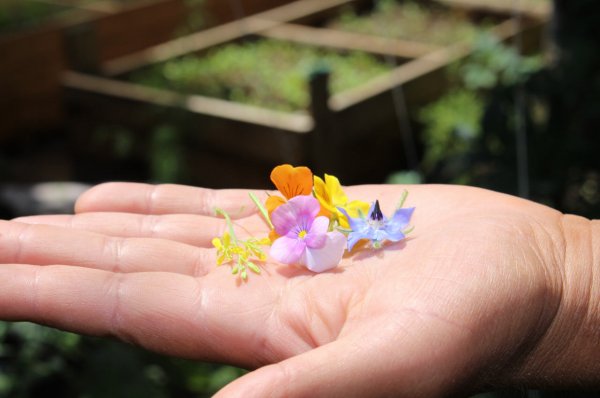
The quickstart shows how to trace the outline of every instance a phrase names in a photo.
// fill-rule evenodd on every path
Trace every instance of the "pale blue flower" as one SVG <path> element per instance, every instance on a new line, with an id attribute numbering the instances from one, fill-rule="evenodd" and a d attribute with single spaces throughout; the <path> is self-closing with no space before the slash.
<path id="1" fill-rule="evenodd" d="M 371 204 L 367 217 L 363 214 L 358 217 L 353 218 L 349 216 L 345 210 L 340 208 L 339 210 L 345 214 L 348 219 L 351 230 L 348 235 L 347 249 L 349 253 L 356 243 L 363 239 L 369 239 L 373 248 L 380 248 L 385 241 L 397 242 L 403 240 L 406 235 L 411 216 L 415 208 L 398 208 L 390 219 L 386 218 L 381 211 L 378 200 Z"/>

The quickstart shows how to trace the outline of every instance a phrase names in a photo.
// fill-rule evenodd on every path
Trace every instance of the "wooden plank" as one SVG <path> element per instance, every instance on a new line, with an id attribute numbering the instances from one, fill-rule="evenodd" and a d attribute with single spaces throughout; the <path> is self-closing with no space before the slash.
<path id="1" fill-rule="evenodd" d="M 170 41 L 165 43 L 150 47 L 144 50 L 106 62 L 102 67 L 101 70 L 104 75 L 113 76 L 125 73 L 144 66 L 165 61 L 179 56 L 200 51 L 210 47 L 235 40 L 246 34 L 252 34 L 269 28 L 279 23 L 277 22 L 256 19 L 252 17 L 248 17 L 238 21 L 232 22 L 176 39 Z"/>
<path id="2" fill-rule="evenodd" d="M 299 0 L 276 8 L 209 29 L 163 43 L 132 54 L 108 61 L 102 66 L 101 71 L 104 75 L 111 76 L 119 75 L 146 65 L 162 62 L 172 58 L 186 54 L 200 51 L 213 46 L 221 44 L 249 35 L 258 33 L 291 20 L 355 1 L 356 0 Z"/>
<path id="3" fill-rule="evenodd" d="M 432 52 L 439 49 L 440 47 L 433 45 L 410 41 L 371 36 L 338 30 L 323 28 L 316 28 L 304 25 L 288 24 L 283 24 L 259 33 L 263 36 L 271 38 L 292 41 L 302 43 L 348 50 L 363 51 L 383 55 L 389 55 L 404 58 L 416 58 Z"/>
<path id="4" fill-rule="evenodd" d="M 528 31 L 536 30 L 540 32 L 543 31 L 549 22 L 546 20 L 519 20 L 515 18 L 511 18 L 499 24 L 492 29 L 492 33 L 501 40 L 505 41 L 514 39 L 516 36 Z"/>
<path id="5" fill-rule="evenodd" d="M 446 66 L 450 63 L 466 55 L 469 51 L 469 47 L 463 43 L 443 48 L 408 62 L 394 69 L 389 73 L 376 77 L 365 84 L 355 88 L 332 96 L 329 101 L 330 108 L 335 111 L 340 111 L 355 105 L 372 97 L 391 90 L 395 87 L 400 86 L 414 79 Z"/>
<path id="6" fill-rule="evenodd" d="M 203 14 L 210 25 L 205 28 L 211 27 L 215 25 L 229 22 L 253 15 L 271 9 L 282 6 L 284 4 L 292 2 L 294 0 L 237 0 L 233 1 L 213 0 L 203 0 L 201 7 Z"/>
<path id="7" fill-rule="evenodd" d="M 313 122 L 309 115 L 301 113 L 285 113 L 208 97 L 193 95 L 185 95 L 171 91 L 155 89 L 120 81 L 73 72 L 67 72 L 63 77 L 63 84 L 68 88 L 91 92 L 111 97 L 124 98 L 135 101 L 164 106 L 183 108 L 193 113 L 204 114 L 277 129 L 282 129 L 297 133 L 306 133 L 312 130 Z"/>
<path id="8" fill-rule="evenodd" d="M 523 2 L 516 0 L 435 0 L 439 2 L 455 8 L 460 8 L 470 10 L 479 10 L 494 13 L 500 13 L 510 15 L 516 12 L 543 19 L 547 19 L 551 12 L 552 7 L 551 2 L 532 5 L 534 4 L 520 4 Z"/>
<path id="9" fill-rule="evenodd" d="M 46 3 L 83 9 L 100 13 L 104 14 L 108 14 L 116 12 L 122 7 L 122 5 L 111 1 L 99 1 L 88 3 L 87 4 L 81 1 L 77 0 L 39 0 Z"/>
<path id="10" fill-rule="evenodd" d="M 350 90 L 334 95 L 330 98 L 329 104 L 332 110 L 339 111 L 355 105 L 369 98 L 403 85 L 411 81 L 445 67 L 454 62 L 468 55 L 472 50 L 470 43 L 464 42 L 445 47 L 408 62 L 396 68 L 389 73 L 377 77 L 365 84 Z M 492 28 L 491 32 L 501 40 L 508 40 L 516 36 L 523 29 L 545 23 L 539 21 L 535 22 L 519 23 L 514 19 L 510 19 Z"/>
<path id="11" fill-rule="evenodd" d="M 356 3 L 359 0 L 300 0 L 289 4 L 255 15 L 256 18 L 264 19 L 272 21 L 278 21 L 284 23 L 295 21 L 318 13 L 337 8 L 346 4 Z"/>

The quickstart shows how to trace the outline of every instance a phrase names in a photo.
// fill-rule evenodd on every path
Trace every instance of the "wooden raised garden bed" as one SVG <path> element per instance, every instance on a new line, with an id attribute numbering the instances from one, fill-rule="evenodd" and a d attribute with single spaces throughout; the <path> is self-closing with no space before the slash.
<path id="1" fill-rule="evenodd" d="M 0 86 L 4 89 L 0 102 L 0 140 L 11 137 L 18 131 L 42 131 L 58 126 L 63 121 L 61 73 L 68 68 L 90 72 L 95 72 L 107 61 L 171 40 L 181 33 L 189 18 L 186 0 L 10 0 L 0 5 L 0 51 L 3 59 L 0 63 Z M 202 4 L 202 9 L 193 11 L 202 15 L 202 25 L 187 26 L 188 30 L 219 24 L 236 18 L 236 10 L 232 9 L 228 2 L 213 0 L 205 0 Z M 254 13 L 287 1 L 285 0 L 243 0 L 241 12 Z"/>
<path id="2" fill-rule="evenodd" d="M 471 9 L 479 9 L 490 12 L 509 14 L 517 14 L 521 13 L 531 18 L 547 19 L 551 12 L 552 2 L 551 0 L 520 0 L 516 1 L 510 0 L 440 0 L 441 2 L 457 8 Z M 518 8 L 514 9 L 516 5 Z"/>
<path id="3" fill-rule="evenodd" d="M 0 4 L 0 53 L 2 57 L 0 64 L 0 85 L 2 92 L 0 99 L 0 140 L 7 138 L 18 128 L 33 129 L 44 126 L 56 124 L 62 119 L 60 97 L 61 87 L 60 76 L 66 65 L 62 29 L 66 24 L 79 21 L 91 17 L 94 13 L 73 9 L 69 7 L 29 0 L 15 0 Z"/>
<path id="4" fill-rule="evenodd" d="M 0 103 L 0 140 L 8 138 L 20 131 L 43 131 L 59 126 L 63 120 L 61 75 L 69 67 L 91 69 L 101 61 L 146 47 L 171 38 L 174 27 L 182 18 L 184 7 L 173 7 L 173 0 L 158 0 L 130 2 L 103 2 L 103 7 L 94 7 L 99 2 L 16 0 L 1 4 L 0 35 L 0 52 L 3 58 L 0 64 L 0 83 L 3 93 Z M 129 40 L 124 27 L 139 33 Z"/>
<path id="5" fill-rule="evenodd" d="M 307 164 L 320 174 L 324 171 L 338 175 L 347 184 L 382 180 L 388 172 L 405 166 L 403 143 L 407 115 L 398 114 L 398 102 L 402 100 L 410 112 L 442 95 L 446 84 L 445 69 L 453 62 L 469 54 L 470 46 L 468 39 L 447 45 L 403 38 L 374 36 L 334 29 L 328 23 L 343 12 L 344 7 L 355 6 L 360 13 L 367 12 L 368 1 L 336 0 L 306 0 L 299 1 L 166 43 L 101 65 L 104 78 L 71 71 L 64 79 L 77 123 L 73 130 L 77 148 L 85 153 L 86 158 L 98 162 L 106 151 L 99 153 L 90 140 L 91 122 L 109 126 L 120 126 L 132 132 L 137 144 L 132 146 L 132 153 L 143 163 L 151 149 L 147 146 L 153 129 L 166 125 L 178 134 L 182 149 L 178 154 L 190 172 L 184 181 L 207 186 L 268 186 L 265 176 L 273 165 L 279 163 Z M 300 101 L 301 105 L 285 110 L 230 101 L 225 93 L 189 92 L 194 83 L 187 81 L 178 88 L 157 88 L 156 83 L 140 84 L 140 76 L 153 68 L 162 68 L 164 75 L 178 75 L 185 65 L 165 69 L 164 65 L 194 56 L 207 59 L 223 45 L 234 43 L 253 43 L 267 39 L 317 46 L 346 56 L 355 51 L 365 52 L 382 66 L 382 71 L 358 84 L 337 90 L 333 82 L 330 95 L 326 75 L 317 71 L 311 79 L 306 78 L 308 100 Z M 486 20 L 490 30 L 504 41 L 518 34 L 528 35 L 537 32 L 542 22 L 525 17 L 519 24 L 507 17 L 490 14 Z M 481 13 L 462 10 L 459 15 L 482 21 Z M 231 84 L 229 92 L 249 90 L 246 86 Z M 336 80 L 334 68 L 331 80 Z"/>

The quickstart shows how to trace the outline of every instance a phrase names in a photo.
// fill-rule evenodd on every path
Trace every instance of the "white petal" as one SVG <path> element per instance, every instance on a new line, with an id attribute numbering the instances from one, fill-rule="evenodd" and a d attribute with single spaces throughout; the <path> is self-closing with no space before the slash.
<path id="1" fill-rule="evenodd" d="M 329 225 L 329 221 L 328 217 L 320 216 L 315 218 L 310 229 L 309 233 L 323 234 L 327 233 Z"/>
<path id="2" fill-rule="evenodd" d="M 322 272 L 336 267 L 340 263 L 346 244 L 346 237 L 340 232 L 335 231 L 327 233 L 327 240 L 324 246 L 319 249 L 313 249 L 307 248 L 305 252 L 305 266 L 310 270 L 314 272 Z"/>

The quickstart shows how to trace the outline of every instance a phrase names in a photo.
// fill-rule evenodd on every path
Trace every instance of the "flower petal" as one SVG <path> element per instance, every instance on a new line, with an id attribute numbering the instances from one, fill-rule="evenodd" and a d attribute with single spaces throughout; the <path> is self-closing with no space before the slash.
<path id="1" fill-rule="evenodd" d="M 275 167 L 272 171 L 270 176 L 271 180 L 279 191 L 283 194 L 285 198 L 290 199 L 299 195 L 310 195 L 313 187 L 313 176 L 311 170 L 308 168 L 303 166 L 299 167 L 294 167 L 288 164 L 286 164 Z"/>
<path id="2" fill-rule="evenodd" d="M 398 242 L 404 239 L 405 235 L 401 230 L 397 230 L 389 231 L 386 229 L 384 237 L 385 240 L 388 240 L 394 242 Z M 379 239 L 382 240 L 384 239 Z"/>
<path id="3" fill-rule="evenodd" d="M 322 215 L 329 217 L 332 212 L 336 217 L 340 216 L 339 210 L 338 212 L 335 206 L 345 206 L 347 202 L 347 197 L 342 188 L 337 177 L 331 175 L 325 174 L 325 182 L 320 177 L 316 176 L 314 178 L 314 188 L 315 196 L 319 201 L 323 210 Z"/>
<path id="4" fill-rule="evenodd" d="M 346 195 L 343 190 L 338 178 L 332 175 L 325 174 L 325 182 L 331 201 L 334 206 L 345 206 L 348 200 Z"/>
<path id="5" fill-rule="evenodd" d="M 282 197 L 274 195 L 270 195 L 267 199 L 265 203 L 265 206 L 270 216 L 270 214 L 277 208 L 287 202 Z"/>
<path id="6" fill-rule="evenodd" d="M 308 234 L 305 238 L 304 240 L 306 244 L 307 247 L 313 249 L 317 249 L 321 248 L 326 244 L 326 240 L 327 238 L 326 234 Z"/>
<path id="7" fill-rule="evenodd" d="M 326 242 L 326 233 L 328 232 L 329 224 L 329 219 L 323 216 L 319 216 L 314 220 L 312 225 L 305 238 L 304 239 L 306 243 L 307 247 L 315 249 L 321 248 Z"/>
<path id="8" fill-rule="evenodd" d="M 275 209 L 271 215 L 271 221 L 277 234 L 282 236 L 288 234 L 291 230 L 299 228 L 307 231 L 311 228 L 313 221 L 320 210 L 320 206 L 315 198 L 307 195 L 293 197 L 289 201 Z"/>
<path id="9" fill-rule="evenodd" d="M 323 216 L 318 216 L 320 217 L 315 218 L 309 231 L 308 230 L 309 234 L 324 234 L 328 232 L 329 226 L 329 220 L 328 218 Z"/>
<path id="10" fill-rule="evenodd" d="M 351 217 L 358 217 L 362 216 L 366 217 L 368 215 L 370 204 L 367 202 L 355 200 L 346 205 L 344 207 L 348 213 Z"/>
<path id="11" fill-rule="evenodd" d="M 271 244 L 281 236 L 273 229 L 274 230 L 269 231 L 268 239 L 270 240 L 269 244 Z"/>
<path id="12" fill-rule="evenodd" d="M 369 208 L 367 218 L 372 218 L 373 213 L 375 210 L 375 208 L 377 201 L 373 201 L 375 202 L 372 202 Z"/>
<path id="13" fill-rule="evenodd" d="M 273 243 L 269 253 L 274 259 L 282 263 L 289 264 L 298 264 L 303 256 L 304 252 L 306 249 L 306 245 L 304 241 L 300 239 L 294 239 L 282 236 Z"/>
<path id="14" fill-rule="evenodd" d="M 366 202 L 356 200 L 351 202 L 344 206 L 340 206 L 336 208 L 339 222 L 342 228 L 350 228 L 350 217 L 355 218 L 365 217 L 368 215 L 370 204 Z M 342 208 L 346 212 L 340 212 Z"/>
<path id="15" fill-rule="evenodd" d="M 311 227 L 320 210 L 320 206 L 317 200 L 313 196 L 309 195 L 304 195 L 300 196 L 297 196 L 289 200 L 288 203 L 294 210 L 296 217 L 298 221 L 302 221 L 302 226 L 308 231 Z"/>
<path id="16" fill-rule="evenodd" d="M 387 224 L 394 230 L 402 230 L 406 228 L 410 221 L 412 215 L 415 209 L 414 207 L 410 208 L 401 208 L 397 209 Z"/>
<path id="17" fill-rule="evenodd" d="M 314 175 L 314 192 L 315 196 L 321 205 L 322 209 L 322 215 L 329 217 L 331 213 L 335 211 L 333 204 L 325 183 L 320 177 Z"/>
<path id="18" fill-rule="evenodd" d="M 337 209 L 344 217 L 347 221 L 344 226 L 340 221 L 340 225 L 344 228 L 349 228 L 353 230 L 353 231 L 357 231 L 363 229 L 365 223 L 364 219 L 357 217 L 351 217 L 345 209 L 340 207 L 341 208 L 337 208 Z"/>
<path id="19" fill-rule="evenodd" d="M 286 235 L 290 231 L 297 226 L 297 218 L 295 208 L 287 203 L 285 203 L 274 210 L 270 217 L 276 233 L 281 236 Z"/>
<path id="20" fill-rule="evenodd" d="M 314 272 L 322 272 L 336 267 L 340 263 L 346 244 L 346 237 L 338 231 L 328 232 L 325 245 L 319 249 L 315 249 L 307 248 L 304 256 L 305 266 L 310 270 Z"/>
<path id="21" fill-rule="evenodd" d="M 365 237 L 360 234 L 355 233 L 351 233 L 348 235 L 347 248 L 348 252 L 351 252 L 356 243 L 365 238 Z"/>

